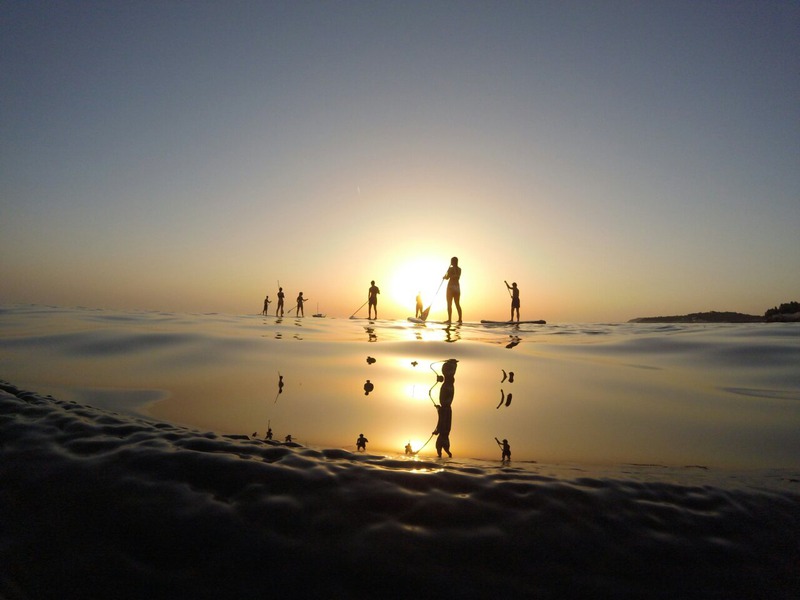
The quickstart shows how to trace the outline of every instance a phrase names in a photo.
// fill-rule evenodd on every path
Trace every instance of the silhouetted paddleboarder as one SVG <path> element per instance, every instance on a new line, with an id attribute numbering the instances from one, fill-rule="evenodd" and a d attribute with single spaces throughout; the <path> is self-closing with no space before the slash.
<path id="1" fill-rule="evenodd" d="M 296 300 L 297 304 L 296 305 L 296 311 L 297 309 L 296 315 L 297 317 L 304 316 L 304 304 L 308 299 L 303 297 L 303 292 L 301 291 L 298 296 Z"/>
<path id="2" fill-rule="evenodd" d="M 269 296 L 267 295 L 264 300 L 262 315 L 268 315 L 268 308 L 271 301 L 269 300 Z"/>
<path id="3" fill-rule="evenodd" d="M 285 295 L 282 287 L 279 287 L 279 292 L 278 290 L 277 297 L 276 316 L 284 316 L 284 301 Z"/>
<path id="4" fill-rule="evenodd" d="M 460 283 L 461 269 L 458 265 L 458 257 L 452 257 L 450 266 L 446 274 L 443 279 L 449 280 L 446 290 L 448 321 L 449 324 L 452 320 L 452 306 L 454 302 L 458 313 L 458 323 L 462 323 L 462 310 L 460 304 Z"/>
<path id="5" fill-rule="evenodd" d="M 520 320 L 520 316 L 519 312 L 520 306 L 520 302 L 519 289 L 514 281 L 510 287 L 506 280 L 504 282 L 511 295 L 511 316 L 510 321 L 514 321 L 514 314 L 516 310 L 516 321 L 519 322 Z"/>
<path id="6" fill-rule="evenodd" d="M 502 443 L 498 438 L 495 437 L 495 440 L 502 451 L 502 455 L 501 460 L 503 462 L 511 460 L 511 454 L 510 445 L 507 439 L 503 439 Z"/>
<path id="7" fill-rule="evenodd" d="M 270 440 L 274 439 L 273 438 L 273 433 L 271 427 L 268 427 L 268 429 L 266 433 L 265 439 Z"/>
<path id="8" fill-rule="evenodd" d="M 359 436 L 356 441 L 356 446 L 358 451 L 365 451 L 366 447 L 366 444 L 369 440 L 362 434 L 364 433 L 360 433 Z"/>
<path id="9" fill-rule="evenodd" d="M 450 359 L 445 361 L 442 367 L 442 376 L 443 380 L 439 396 L 440 405 L 436 405 L 438 416 L 437 426 L 432 435 L 437 435 L 436 445 L 437 455 L 442 457 L 442 449 L 446 452 L 449 457 L 453 457 L 450 451 L 450 441 L 449 437 L 452 425 L 452 404 L 454 397 L 454 382 L 457 363 L 456 359 Z"/>
<path id="10" fill-rule="evenodd" d="M 373 308 L 375 314 L 374 319 L 377 319 L 377 295 L 380 294 L 380 290 L 375 284 L 375 280 L 371 281 L 371 286 L 368 291 L 368 318 L 373 319 L 372 314 Z"/>
<path id="11" fill-rule="evenodd" d="M 413 452 L 412 447 L 410 441 L 405 445 L 405 454 L 407 455 L 411 455 Z"/>

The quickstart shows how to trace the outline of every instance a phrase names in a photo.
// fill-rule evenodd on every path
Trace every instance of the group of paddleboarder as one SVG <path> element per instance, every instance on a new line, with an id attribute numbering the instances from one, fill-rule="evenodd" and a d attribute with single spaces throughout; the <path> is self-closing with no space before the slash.
<path id="1" fill-rule="evenodd" d="M 441 375 L 437 375 L 437 383 L 441 383 L 439 403 L 433 402 L 437 412 L 437 424 L 428 441 L 437 436 L 435 445 L 438 457 L 442 457 L 442 451 L 452 458 L 449 438 L 452 425 L 452 407 L 457 360 L 449 359 L 442 363 Z M 462 272 L 458 258 L 453 256 L 434 297 L 438 294 L 442 285 L 446 280 L 447 324 L 452 322 L 454 304 L 457 314 L 457 323 L 463 323 L 463 314 L 460 302 L 461 293 L 460 282 Z M 353 314 L 368 304 L 368 319 L 378 319 L 378 296 L 381 292 L 373 279 L 368 289 L 367 301 Z M 510 321 L 520 321 L 520 292 L 516 281 L 511 284 L 504 280 L 511 299 L 511 310 Z M 415 319 L 425 322 L 431 307 L 423 308 L 422 295 L 418 293 L 416 299 Z M 502 462 L 510 461 L 511 457 L 510 445 L 507 439 L 500 440 L 494 437 L 501 450 Z M 279 283 L 275 316 L 280 317 L 284 316 L 284 307 L 285 295 Z M 303 305 L 307 300 L 300 291 L 296 300 L 296 306 L 288 311 L 295 310 L 298 317 L 304 315 Z M 362 433 L 357 437 L 356 446 L 358 451 L 365 451 L 368 440 Z M 262 315 L 269 314 L 270 299 L 267 295 L 264 300 Z M 410 442 L 405 447 L 405 454 L 416 454 L 423 448 L 413 451 Z M 374 387 L 368 379 L 364 387 L 367 396 Z M 272 438 L 272 432 L 269 428 L 267 435 L 268 440 Z M 287 436 L 286 442 L 291 441 L 291 437 Z"/>
<path id="2" fill-rule="evenodd" d="M 303 296 L 303 292 L 301 290 L 296 299 L 296 306 L 290 309 L 289 312 L 296 310 L 297 317 L 304 316 L 304 303 L 309 300 Z M 275 315 L 277 317 L 284 317 L 284 308 L 285 294 L 280 286 L 277 295 L 277 303 Z M 264 300 L 263 307 L 261 314 L 264 315 L 269 315 L 269 306 L 272 302 L 267 294 Z"/>
<path id="3" fill-rule="evenodd" d="M 457 323 L 462 324 L 463 316 L 460 300 L 461 295 L 460 282 L 462 271 L 457 257 L 452 257 L 447 271 L 443 277 L 442 282 L 447 281 L 446 293 L 447 309 L 447 323 L 452 324 L 454 304 L 457 314 Z M 380 290 L 373 279 L 368 290 L 367 301 L 353 313 L 353 317 L 364 305 L 368 305 L 368 319 L 378 319 L 378 297 Z M 511 309 L 510 322 L 515 322 L 520 322 L 520 292 L 516 281 L 509 285 L 507 281 L 504 281 L 511 297 Z M 425 321 L 430 310 L 430 305 L 427 309 L 423 308 L 422 294 L 418 293 L 416 297 L 415 319 Z M 283 288 L 279 286 L 275 316 L 284 317 L 284 296 Z M 297 317 L 304 316 L 304 304 L 309 298 L 304 298 L 302 290 L 296 300 L 296 306 L 288 311 L 296 310 Z M 262 315 L 268 315 L 271 302 L 267 294 L 264 300 Z M 440 283 L 435 295 L 437 294 L 442 284 Z"/>

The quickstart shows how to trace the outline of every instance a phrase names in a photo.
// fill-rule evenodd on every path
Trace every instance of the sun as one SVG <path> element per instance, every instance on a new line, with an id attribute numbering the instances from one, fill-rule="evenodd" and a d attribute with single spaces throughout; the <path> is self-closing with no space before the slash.
<path id="1" fill-rule="evenodd" d="M 435 310 L 445 307 L 443 277 L 447 270 L 447 263 L 443 263 L 442 258 L 419 257 L 402 262 L 395 267 L 387 283 L 385 293 L 389 296 L 389 300 L 398 307 L 406 309 L 410 315 L 414 313 L 418 293 L 425 308 L 433 304 Z"/>

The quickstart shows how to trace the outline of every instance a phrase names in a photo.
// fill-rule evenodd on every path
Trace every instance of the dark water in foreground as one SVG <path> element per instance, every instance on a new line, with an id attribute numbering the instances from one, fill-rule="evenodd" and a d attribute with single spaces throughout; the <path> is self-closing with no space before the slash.
<path id="1" fill-rule="evenodd" d="M 601 473 L 524 462 L 502 467 L 497 462 L 414 459 L 289 446 L 202 432 L 23 392 L 7 385 L 0 398 L 0 596 L 7 598 L 210 598 L 294 596 L 300 598 L 797 598 L 800 587 L 800 485 L 797 471 L 713 474 L 703 469 L 670 470 L 640 466 Z"/>

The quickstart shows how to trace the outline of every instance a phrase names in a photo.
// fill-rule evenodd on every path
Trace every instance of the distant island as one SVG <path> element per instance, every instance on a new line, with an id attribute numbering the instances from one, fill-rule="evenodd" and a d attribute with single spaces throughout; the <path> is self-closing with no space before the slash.
<path id="1" fill-rule="evenodd" d="M 631 319 L 628 323 L 745 323 L 768 322 L 800 322 L 800 303 L 793 301 L 767 310 L 763 315 L 752 315 L 729 311 L 721 312 L 715 311 L 692 313 L 683 315 L 648 317 L 642 317 Z"/>

